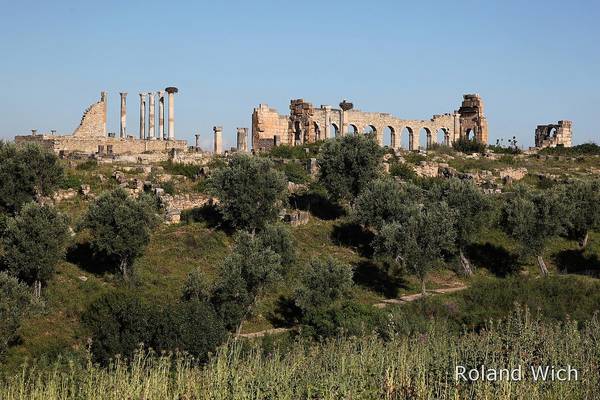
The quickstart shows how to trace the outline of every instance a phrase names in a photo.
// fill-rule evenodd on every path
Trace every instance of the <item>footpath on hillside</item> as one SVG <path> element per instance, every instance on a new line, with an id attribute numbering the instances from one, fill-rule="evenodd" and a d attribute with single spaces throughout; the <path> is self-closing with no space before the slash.
<path id="1" fill-rule="evenodd" d="M 398 298 L 381 300 L 381 302 L 373 304 L 374 307 L 379 308 L 383 308 L 389 305 L 399 305 L 415 301 L 424 297 L 425 296 L 450 294 L 467 289 L 469 287 L 465 285 L 460 285 L 451 287 L 428 290 L 426 294 L 419 293 L 402 296 Z M 279 334 L 291 331 L 296 328 L 292 327 L 290 328 L 273 328 L 261 331 L 248 333 L 242 333 L 234 335 L 237 338 L 255 338 Z"/>

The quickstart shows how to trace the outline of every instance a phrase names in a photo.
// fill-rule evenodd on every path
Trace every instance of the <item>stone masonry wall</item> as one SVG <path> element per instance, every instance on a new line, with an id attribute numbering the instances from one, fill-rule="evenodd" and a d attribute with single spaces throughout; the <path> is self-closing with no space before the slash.
<path id="1" fill-rule="evenodd" d="M 74 131 L 73 136 L 78 137 L 106 137 L 106 98 L 103 92 L 101 99 L 87 108 L 82 117 L 80 124 Z"/>

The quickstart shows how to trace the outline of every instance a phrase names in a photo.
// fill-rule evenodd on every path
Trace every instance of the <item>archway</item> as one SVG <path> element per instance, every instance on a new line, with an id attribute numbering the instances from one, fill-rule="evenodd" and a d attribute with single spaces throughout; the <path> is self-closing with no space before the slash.
<path id="1" fill-rule="evenodd" d="M 313 122 L 314 126 L 315 136 L 315 140 L 318 141 L 322 139 L 321 135 L 321 131 L 319 125 L 315 122 Z"/>
<path id="2" fill-rule="evenodd" d="M 418 137 L 418 149 L 425 149 L 429 148 L 432 140 L 431 136 L 431 132 L 428 128 L 424 127 L 419 130 Z"/>
<path id="3" fill-rule="evenodd" d="M 374 126 L 369 124 L 364 127 L 363 133 L 366 134 L 376 135 L 377 134 L 377 130 Z"/>
<path id="4" fill-rule="evenodd" d="M 548 138 L 553 138 L 555 137 L 557 133 L 557 129 L 554 127 L 553 127 L 549 129 L 548 134 Z"/>
<path id="5" fill-rule="evenodd" d="M 295 121 L 294 124 L 294 143 L 297 145 L 302 143 L 302 136 L 303 138 L 302 132 L 301 125 L 299 121 Z"/>
<path id="6" fill-rule="evenodd" d="M 465 133 L 464 137 L 468 140 L 473 140 L 475 137 L 475 133 L 474 129 L 470 128 L 467 128 L 465 132 Z"/>
<path id="7" fill-rule="evenodd" d="M 359 131 L 356 125 L 352 124 L 349 124 L 348 127 L 348 134 L 351 135 L 355 135 L 359 133 Z"/>
<path id="8" fill-rule="evenodd" d="M 339 128 L 336 123 L 331 123 L 330 126 L 330 137 L 338 137 L 339 135 Z"/>
<path id="9" fill-rule="evenodd" d="M 445 128 L 441 128 L 437 130 L 435 137 L 435 142 L 439 145 L 449 146 L 449 136 L 446 129 Z"/>
<path id="10" fill-rule="evenodd" d="M 400 144 L 401 148 L 407 150 L 411 150 L 412 148 L 413 132 L 411 128 L 409 127 L 405 127 L 401 130 L 400 139 Z"/>
<path id="11" fill-rule="evenodd" d="M 393 127 L 389 126 L 388 126 L 384 128 L 383 135 L 383 146 L 386 146 L 394 149 L 398 147 L 397 146 L 395 131 Z"/>

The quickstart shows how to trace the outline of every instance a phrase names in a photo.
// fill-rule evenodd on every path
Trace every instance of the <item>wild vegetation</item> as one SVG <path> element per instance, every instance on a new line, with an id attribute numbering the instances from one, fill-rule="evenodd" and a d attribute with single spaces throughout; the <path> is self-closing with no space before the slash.
<path id="1" fill-rule="evenodd" d="M 34 158 L 45 174 L 42 182 L 30 181 L 2 194 L 0 220 L 0 398 L 481 398 L 593 398 L 598 395 L 597 346 L 600 283 L 595 278 L 600 270 L 600 206 L 595 157 L 586 157 L 581 163 L 511 153 L 495 159 L 460 155 L 456 150 L 440 149 L 425 153 L 386 154 L 370 137 L 358 134 L 302 148 L 276 149 L 261 157 L 239 155 L 216 159 L 208 169 L 170 164 L 153 166 L 149 174 L 130 166 L 125 175 L 163 184 L 168 173 L 172 193 L 202 192 L 219 200 L 188 212 L 177 225 L 159 224 L 163 211 L 152 192 L 135 194 L 109 177 L 116 167 L 88 160 L 73 168 L 40 149 L 0 148 L 6 166 Z M 454 364 L 511 366 L 533 362 L 576 366 L 584 378 L 576 383 L 543 383 L 526 380 L 517 384 L 455 381 Z M 485 193 L 472 179 L 416 177 L 415 166 L 434 157 L 447 157 L 449 165 L 461 171 L 527 166 L 530 173 L 518 183 L 506 182 L 501 193 Z M 91 186 L 94 196 L 79 196 L 50 205 L 47 198 L 67 180 Z M 311 215 L 307 224 L 291 227 L 280 221 L 284 212 L 307 210 Z M 316 158 L 321 171 L 312 175 L 302 167 L 307 157 Z M 560 169 L 570 179 L 546 178 L 552 183 L 544 184 L 534 174 L 552 174 Z M 263 332 L 275 328 L 284 333 L 262 337 Z M 10 170 L 1 170 L 0 179 L 9 180 Z M 463 290 L 443 294 L 443 288 Z M 407 294 L 412 301 L 398 299 Z"/>

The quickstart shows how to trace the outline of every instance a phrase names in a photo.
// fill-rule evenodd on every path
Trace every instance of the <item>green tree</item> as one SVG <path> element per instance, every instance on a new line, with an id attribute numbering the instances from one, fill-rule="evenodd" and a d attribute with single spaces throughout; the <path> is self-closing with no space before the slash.
<path id="1" fill-rule="evenodd" d="M 381 164 L 384 150 L 378 144 L 372 135 L 349 135 L 326 141 L 321 147 L 318 158 L 319 171 L 319 180 L 333 199 L 346 201 L 352 204 L 357 195 L 366 187 L 369 182 L 377 178 L 381 173 Z"/>
<path id="2" fill-rule="evenodd" d="M 294 302 L 305 314 L 310 313 L 337 301 L 349 297 L 353 286 L 353 271 L 351 267 L 332 258 L 325 260 L 316 259 L 311 261 L 302 277 L 300 287 L 295 291 L 294 298 Z"/>
<path id="3" fill-rule="evenodd" d="M 223 318 L 225 325 L 228 329 L 235 329 L 239 332 L 244 321 L 251 312 L 258 298 L 268 286 L 281 278 L 281 257 L 269 247 L 265 247 L 261 239 L 246 232 L 240 232 L 236 238 L 234 248 L 231 254 L 224 260 L 220 274 L 211 297 L 211 302 L 218 314 Z"/>
<path id="4" fill-rule="evenodd" d="M 234 155 L 227 166 L 217 169 L 210 177 L 208 184 L 209 190 L 219 201 L 217 206 L 222 214 L 225 221 L 229 222 L 232 226 L 253 232 L 263 227 L 268 223 L 276 220 L 287 198 L 287 181 L 283 173 L 274 169 L 271 161 L 267 159 L 245 155 Z"/>
<path id="5" fill-rule="evenodd" d="M 456 234 L 454 225 L 455 213 L 443 202 L 430 202 L 423 205 L 419 204 L 408 205 L 405 213 L 406 217 L 401 221 L 392 222 L 383 226 L 381 230 L 374 240 L 374 248 L 377 255 L 388 257 L 401 264 L 418 277 L 421 283 L 422 294 L 426 294 L 425 282 L 426 276 L 432 268 L 443 260 L 444 253 L 452 251 Z"/>
<path id="6" fill-rule="evenodd" d="M 99 254 L 105 255 L 115 260 L 124 279 L 127 280 L 131 272 L 135 259 L 141 255 L 149 242 L 152 227 L 157 223 L 156 215 L 146 201 L 131 199 L 123 189 L 117 188 L 116 190 L 103 194 L 90 206 L 81 226 L 90 230 L 92 238 L 90 243 L 93 251 Z"/>
<path id="7" fill-rule="evenodd" d="M 285 225 L 281 223 L 271 224 L 267 225 L 259 232 L 258 237 L 261 241 L 264 248 L 269 248 L 280 256 L 280 260 L 283 267 L 289 267 L 294 263 L 296 258 L 293 238 L 290 229 Z"/>
<path id="8" fill-rule="evenodd" d="M 460 260 L 464 270 L 467 275 L 472 275 L 472 269 L 469 261 L 464 252 L 467 245 L 473 242 L 480 234 L 483 228 L 488 225 L 491 218 L 492 203 L 474 183 L 457 179 L 450 179 L 438 181 L 434 183 L 431 193 L 433 200 L 445 201 L 452 210 L 454 210 L 457 216 L 454 220 L 454 224 L 456 235 L 456 247 L 458 248 Z"/>
<path id="9" fill-rule="evenodd" d="M 21 211 L 13 218 L 8 218 L 2 237 L 2 251 L 1 261 L 3 269 L 27 283 L 36 285 L 36 291 L 39 295 L 39 286 L 51 277 L 57 264 L 64 255 L 65 245 L 68 238 L 68 225 L 65 217 L 50 206 L 41 206 L 35 203 L 28 203 L 22 207 Z"/>
<path id="10" fill-rule="evenodd" d="M 384 224 L 403 218 L 402 216 L 406 209 L 405 205 L 415 200 L 423 198 L 423 191 L 418 187 L 410 183 L 401 184 L 391 178 L 380 178 L 369 183 L 356 199 L 352 214 L 354 220 L 362 225 L 373 228 L 375 231 L 379 231 Z"/>
<path id="11" fill-rule="evenodd" d="M 577 181 L 571 184 L 562 185 L 559 190 L 563 191 L 562 198 L 565 198 L 565 205 L 569 210 L 566 220 L 566 226 L 569 234 L 579 241 L 580 248 L 585 248 L 587 244 L 590 230 L 600 227 L 600 180 L 593 181 Z"/>
<path id="12" fill-rule="evenodd" d="M 0 208 L 12 213 L 17 212 L 23 204 L 30 202 L 41 196 L 49 196 L 57 189 L 64 177 L 64 170 L 57 157 L 54 153 L 35 144 L 26 144 L 18 146 L 13 144 L 0 141 Z"/>
<path id="13" fill-rule="evenodd" d="M 501 217 L 501 226 L 505 232 L 519 242 L 522 255 L 531 254 L 536 256 L 539 268 L 544 276 L 548 275 L 548 270 L 543 259 L 543 253 L 548 239 L 563 232 L 564 219 L 568 212 L 564 197 L 559 189 L 554 188 L 543 191 L 531 191 L 522 186 L 518 186 L 512 197 L 506 200 L 502 208 Z"/>
<path id="14" fill-rule="evenodd" d="M 0 357 L 4 354 L 9 347 L 18 337 L 18 332 L 22 319 L 27 313 L 33 301 L 30 291 L 25 284 L 21 283 L 17 278 L 11 276 L 4 272 L 0 272 Z"/>

